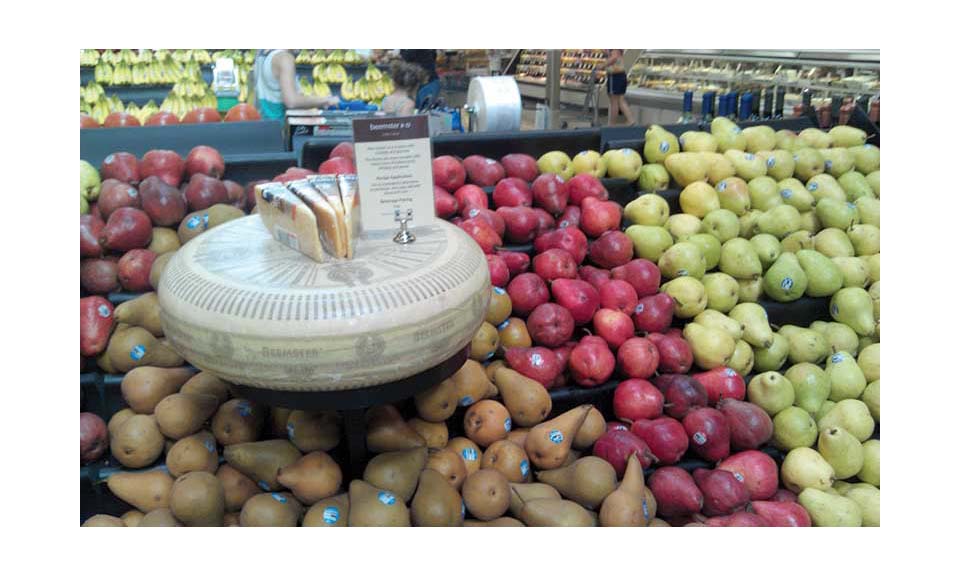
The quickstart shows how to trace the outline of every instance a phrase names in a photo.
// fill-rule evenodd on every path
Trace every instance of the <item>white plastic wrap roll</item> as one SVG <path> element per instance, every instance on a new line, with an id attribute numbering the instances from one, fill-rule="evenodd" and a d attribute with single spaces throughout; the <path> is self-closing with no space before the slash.
<path id="1" fill-rule="evenodd" d="M 510 76 L 496 76 L 492 77 L 476 77 L 471 80 L 468 88 L 467 105 L 474 109 L 474 129 L 478 131 L 515 131 L 520 129 L 522 106 L 519 88 L 514 78 Z"/>

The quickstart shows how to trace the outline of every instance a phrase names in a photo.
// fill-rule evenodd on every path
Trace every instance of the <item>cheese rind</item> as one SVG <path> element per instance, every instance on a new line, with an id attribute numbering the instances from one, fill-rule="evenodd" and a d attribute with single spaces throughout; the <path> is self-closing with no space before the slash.
<path id="1" fill-rule="evenodd" d="M 255 197 L 260 218 L 273 238 L 288 247 L 298 251 L 319 262 L 323 262 L 323 250 L 319 236 L 316 217 L 306 204 L 282 185 L 274 183 L 258 185 L 255 189 Z"/>
<path id="2" fill-rule="evenodd" d="M 348 258 L 352 258 L 356 243 L 362 231 L 361 227 L 362 221 L 360 210 L 361 210 L 358 183 L 356 175 L 338 175 L 337 180 L 342 202 L 343 202 L 348 244 Z"/>
<path id="3" fill-rule="evenodd" d="M 313 187 L 307 180 L 297 180 L 287 184 L 288 188 L 304 202 L 312 210 L 316 217 L 321 242 L 328 252 L 336 258 L 346 258 L 346 251 L 342 239 L 342 217 L 320 192 Z"/>

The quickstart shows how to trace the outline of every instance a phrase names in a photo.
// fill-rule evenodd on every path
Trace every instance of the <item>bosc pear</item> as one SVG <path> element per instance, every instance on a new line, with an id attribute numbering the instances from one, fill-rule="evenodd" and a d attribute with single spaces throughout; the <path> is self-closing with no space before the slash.
<path id="1" fill-rule="evenodd" d="M 562 496 L 554 487 L 548 484 L 536 482 L 530 483 L 510 483 L 510 502 L 509 511 L 512 516 L 518 517 L 523 506 L 524 501 L 529 501 L 537 499 L 552 499 L 561 500 Z"/>
<path id="2" fill-rule="evenodd" d="M 348 525 L 352 527 L 407 527 L 411 526 L 409 510 L 403 500 L 389 491 L 377 488 L 362 480 L 353 480 L 349 486 L 349 498 L 350 502 L 348 518 Z"/>
<path id="3" fill-rule="evenodd" d="M 576 460 L 573 464 L 556 469 L 538 472 L 537 478 L 540 482 L 548 484 L 556 488 L 562 496 L 579 504 L 588 509 L 597 509 L 606 497 L 616 489 L 617 485 L 616 471 L 610 463 L 603 459 L 595 456 L 587 456 Z"/>
<path id="4" fill-rule="evenodd" d="M 627 461 L 627 465 L 622 482 L 602 503 L 599 515 L 599 524 L 604 527 L 643 527 L 648 526 L 652 518 L 650 505 L 644 479 L 642 467 L 635 453 L 631 453 Z"/>
<path id="5" fill-rule="evenodd" d="M 525 427 L 534 426 L 542 422 L 552 409 L 552 401 L 549 394 L 542 384 L 509 368 L 501 367 L 494 374 L 494 381 L 500 392 L 503 402 L 510 414 L 514 425 Z"/>
<path id="6" fill-rule="evenodd" d="M 403 418 L 400 413 L 394 406 L 387 404 L 371 408 L 366 414 L 366 441 L 368 450 L 375 453 L 380 453 L 425 447 L 425 441 Z M 477 364 L 484 380 L 488 382 L 481 366 Z"/>
<path id="7" fill-rule="evenodd" d="M 277 481 L 284 487 L 290 490 L 299 501 L 306 505 L 311 505 L 335 494 L 339 491 L 342 480 L 342 472 L 337 462 L 325 452 L 317 451 L 308 453 L 292 464 L 279 469 Z"/>
<path id="8" fill-rule="evenodd" d="M 302 523 L 302 527 L 347 527 L 350 503 L 348 493 L 345 492 L 319 501 L 309 508 L 305 514 Z"/>
<path id="9" fill-rule="evenodd" d="M 156 292 L 149 292 L 130 300 L 123 302 L 116 307 L 114 315 L 117 322 L 142 327 L 158 338 L 164 335 L 163 329 L 160 320 L 160 308 Z"/>
<path id="10" fill-rule="evenodd" d="M 426 466 L 428 457 L 428 450 L 425 446 L 417 448 L 379 454 L 371 459 L 364 470 L 363 480 L 374 487 L 389 491 L 405 502 L 409 502 L 415 492 L 420 474 Z"/>
<path id="11" fill-rule="evenodd" d="M 139 366 L 126 373 L 122 379 L 120 388 L 125 402 L 133 411 L 139 414 L 152 414 L 157 404 L 164 398 L 179 391 L 185 382 L 189 380 L 195 373 L 191 368 L 164 368 L 148 366 Z"/>
<path id="12" fill-rule="evenodd" d="M 518 516 L 520 521 L 528 527 L 596 527 L 596 521 L 593 515 L 586 509 L 573 501 L 549 498 L 542 498 L 530 500 L 524 500 L 520 497 L 523 504 Z"/>
<path id="13" fill-rule="evenodd" d="M 584 404 L 565 412 L 550 420 L 545 421 L 531 428 L 526 437 L 524 448 L 534 466 L 541 470 L 548 470 L 558 468 L 563 465 L 570 451 L 573 440 L 592 408 L 591 404 Z"/>
<path id="14" fill-rule="evenodd" d="M 175 440 L 180 439 L 195 433 L 201 429 L 206 421 L 214 414 L 219 406 L 219 397 L 203 394 L 194 394 L 178 392 L 170 395 L 158 402 L 154 410 L 158 427 L 165 437 Z"/>
<path id="15" fill-rule="evenodd" d="M 156 469 L 145 472 L 118 472 L 110 475 L 107 481 L 107 486 L 113 494 L 125 502 L 145 513 L 158 509 L 169 507 L 169 498 L 174 482 L 173 477 L 166 471 L 162 469 Z"/>
<path id="16" fill-rule="evenodd" d="M 460 493 L 448 483 L 442 474 L 432 469 L 424 469 L 420 474 L 416 492 L 410 505 L 410 518 L 413 526 L 424 527 L 456 527 L 464 525 L 463 502 Z"/>
<path id="17" fill-rule="evenodd" d="M 278 481 L 279 470 L 293 464 L 303 456 L 292 443 L 285 439 L 275 439 L 256 442 L 234 444 L 224 448 L 224 457 L 228 463 L 240 472 L 254 480 L 261 489 L 271 491 L 280 489 L 281 485 Z"/>

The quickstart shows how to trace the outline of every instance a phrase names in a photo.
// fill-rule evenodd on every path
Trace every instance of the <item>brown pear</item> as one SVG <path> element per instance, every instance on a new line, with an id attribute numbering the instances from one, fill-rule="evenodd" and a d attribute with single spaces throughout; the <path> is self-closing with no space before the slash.
<path id="1" fill-rule="evenodd" d="M 483 366 L 475 360 L 468 359 L 460 369 L 450 378 L 454 384 L 457 396 L 458 405 L 465 407 L 486 398 L 494 397 L 497 393 L 496 388 L 487 376 Z"/>
<path id="2" fill-rule="evenodd" d="M 363 480 L 376 488 L 390 491 L 405 502 L 409 502 L 415 492 L 420 472 L 425 468 L 428 457 L 428 449 L 423 447 L 399 451 L 383 453 L 372 458 L 368 463 L 364 471 Z"/>
<path id="3" fill-rule="evenodd" d="M 225 509 L 229 512 L 239 512 L 244 504 L 248 499 L 261 492 L 255 481 L 245 475 L 229 464 L 224 463 L 217 469 L 216 476 L 223 486 L 225 495 Z"/>
<path id="4" fill-rule="evenodd" d="M 483 453 L 481 448 L 475 443 L 469 439 L 464 437 L 457 437 L 449 440 L 447 448 L 460 456 L 465 466 L 467 477 L 480 469 Z"/>
<path id="5" fill-rule="evenodd" d="M 511 482 L 520 483 L 530 481 L 530 464 L 526 453 L 522 447 L 508 440 L 499 440 L 485 449 L 481 462 L 481 469 L 491 468 L 499 471 Z"/>
<path id="6" fill-rule="evenodd" d="M 596 527 L 596 521 L 589 511 L 573 501 L 560 499 L 546 498 L 524 500 L 521 496 L 522 506 L 519 513 L 519 520 L 528 527 Z"/>
<path id="7" fill-rule="evenodd" d="M 495 381 L 495 375 L 497 370 L 502 367 L 505 368 L 510 368 L 503 359 L 498 359 L 486 365 L 484 369 L 487 376 L 490 381 L 493 382 Z"/>
<path id="8" fill-rule="evenodd" d="M 588 404 L 584 404 L 563 413 L 552 419 L 536 425 L 529 432 L 526 438 L 524 448 L 530 458 L 531 463 L 537 468 L 543 470 L 558 468 L 563 464 L 571 449 L 574 438 L 593 407 Z"/>
<path id="9" fill-rule="evenodd" d="M 168 396 L 158 403 L 154 411 L 160 431 L 168 438 L 176 440 L 195 433 L 201 429 L 206 421 L 214 414 L 218 407 L 219 401 L 217 397 L 203 394 L 192 394 L 179 392 Z"/>
<path id="10" fill-rule="evenodd" d="M 186 382 L 180 390 L 180 392 L 186 393 L 211 395 L 216 396 L 221 404 L 227 401 L 230 397 L 230 393 L 228 384 L 210 372 L 202 371 L 197 373 Z"/>
<path id="11" fill-rule="evenodd" d="M 508 434 L 506 440 L 513 442 L 519 446 L 524 447 L 527 435 L 529 432 L 530 428 L 513 428 Z"/>
<path id="12" fill-rule="evenodd" d="M 224 488 L 214 475 L 208 472 L 199 471 L 186 473 L 175 481 L 170 496 L 170 509 L 175 518 L 187 526 L 222 526 L 225 509 Z"/>
<path id="13" fill-rule="evenodd" d="M 539 481 L 554 486 L 564 497 L 592 510 L 598 508 L 606 497 L 616 489 L 617 485 L 616 471 L 610 463 L 603 459 L 595 456 L 588 456 L 578 460 L 571 465 L 556 469 L 538 472 L 537 477 Z"/>
<path id="14" fill-rule="evenodd" d="M 175 253 L 176 252 L 167 252 L 157 256 L 151 267 L 149 281 L 154 290 L 158 289 L 162 273 L 168 263 Z"/>
<path id="15" fill-rule="evenodd" d="M 148 292 L 131 300 L 125 301 L 116 307 L 114 313 L 116 321 L 143 328 L 156 337 L 162 337 L 164 333 L 160 320 L 160 308 L 156 292 Z"/>
<path id="16" fill-rule="evenodd" d="M 648 526 L 651 527 L 671 527 L 671 525 L 664 520 L 660 518 L 653 518 Z"/>
<path id="17" fill-rule="evenodd" d="M 375 453 L 382 453 L 426 446 L 424 439 L 404 421 L 398 410 L 393 406 L 388 404 L 374 407 L 368 410 L 365 416 L 366 426 L 366 441 L 368 450 Z"/>
<path id="18" fill-rule="evenodd" d="M 457 407 L 458 398 L 454 381 L 448 378 L 419 393 L 414 396 L 414 402 L 418 415 L 424 420 L 430 422 L 442 422 L 452 416 Z"/>
<path id="19" fill-rule="evenodd" d="M 410 527 L 410 513 L 404 501 L 389 491 L 377 488 L 361 480 L 353 480 L 349 486 L 349 495 L 350 503 L 348 515 L 348 525 L 352 527 Z"/>
<path id="20" fill-rule="evenodd" d="M 603 502 L 600 511 L 600 525 L 606 527 L 643 527 L 648 526 L 656 511 L 651 509 L 648 502 L 642 467 L 634 452 L 628 458 L 626 470 L 622 482 Z"/>
<path id="21" fill-rule="evenodd" d="M 181 246 L 177 232 L 169 228 L 159 226 L 155 226 L 152 230 L 152 237 L 147 249 L 153 252 L 159 256 L 163 254 L 176 251 Z"/>
<path id="22" fill-rule="evenodd" d="M 246 399 L 232 399 L 221 404 L 214 416 L 211 423 L 211 430 L 217 441 L 224 446 L 241 443 L 256 441 L 260 437 L 266 417 L 266 409 Z"/>
<path id="23" fill-rule="evenodd" d="M 170 474 L 161 469 L 144 472 L 118 472 L 108 476 L 107 485 L 111 492 L 120 499 L 145 513 L 161 508 L 168 508 L 170 495 L 174 481 Z"/>
<path id="24" fill-rule="evenodd" d="M 138 510 L 130 510 L 122 515 L 121 519 L 126 527 L 138 527 L 140 523 L 143 519 L 145 515 L 144 513 Z"/>
<path id="25" fill-rule="evenodd" d="M 545 419 L 552 409 L 552 402 L 549 394 L 542 384 L 509 368 L 501 367 L 495 372 L 495 382 L 500 392 L 502 400 L 509 411 L 515 425 L 526 427 L 537 425 Z"/>
<path id="26" fill-rule="evenodd" d="M 287 421 L 287 435 L 289 439 L 301 452 L 328 451 L 336 447 L 340 441 L 340 417 L 336 412 L 328 411 L 321 411 L 315 412 L 311 411 L 293 410 L 290 414 Z"/>
<path id="27" fill-rule="evenodd" d="M 562 499 L 561 495 L 552 485 L 536 482 L 523 484 L 519 483 L 510 483 L 511 497 L 509 510 L 511 515 L 517 517 L 522 509 L 524 501 L 529 501 L 537 499 Z"/>
<path id="28" fill-rule="evenodd" d="M 464 414 L 463 426 L 466 436 L 480 446 L 484 448 L 499 440 L 504 439 L 512 427 L 512 420 L 509 412 L 504 405 L 494 400 L 484 399 L 471 405 Z"/>
<path id="29" fill-rule="evenodd" d="M 342 480 L 342 473 L 338 464 L 327 453 L 319 451 L 306 454 L 294 463 L 280 469 L 277 479 L 280 484 L 291 491 L 298 500 L 306 505 L 311 505 L 334 494 L 339 490 Z"/>
<path id="30" fill-rule="evenodd" d="M 302 527 L 347 527 L 348 523 L 349 507 L 350 505 L 348 493 L 341 493 L 341 494 L 324 499 L 312 505 L 304 516 L 302 523 Z"/>
<path id="31" fill-rule="evenodd" d="M 280 469 L 297 461 L 303 455 L 289 440 L 278 439 L 255 442 L 237 444 L 225 447 L 223 456 L 229 464 L 256 482 L 258 487 L 266 491 L 278 490 L 281 486 L 277 480 L 278 473 Z"/>
<path id="32" fill-rule="evenodd" d="M 562 466 L 567 466 L 571 465 L 577 461 L 581 456 L 581 452 L 576 450 L 571 449 L 566 458 Z"/>
<path id="33" fill-rule="evenodd" d="M 144 515 L 137 527 L 181 527 L 184 525 L 175 518 L 169 508 L 161 508 L 150 512 Z"/>
<path id="34" fill-rule="evenodd" d="M 111 435 L 110 441 L 111 455 L 127 468 L 143 468 L 153 463 L 163 453 L 164 439 L 154 417 L 140 414 L 129 417 L 120 425 L 115 435 Z"/>
<path id="35" fill-rule="evenodd" d="M 181 388 L 193 375 L 194 371 L 188 368 L 163 368 L 148 366 L 139 366 L 125 374 L 121 382 L 121 393 L 128 406 L 135 412 L 141 414 L 152 414 L 157 404 L 165 397 L 178 392 Z"/>
<path id="36" fill-rule="evenodd" d="M 449 432 L 445 422 L 430 422 L 417 418 L 412 418 L 406 422 L 424 439 L 428 448 L 433 449 L 441 449 L 445 447 L 449 438 Z"/>
<path id="37" fill-rule="evenodd" d="M 213 474 L 217 471 L 219 458 L 216 440 L 212 434 L 204 430 L 176 441 L 166 454 L 166 466 L 172 476 L 179 477 L 189 472 L 196 471 L 205 471 Z"/>
<path id="38" fill-rule="evenodd" d="M 280 407 L 271 407 L 270 414 L 266 432 L 270 437 L 277 438 L 287 438 L 287 422 L 293 410 Z"/>
<path id="39" fill-rule="evenodd" d="M 454 489 L 459 490 L 467 475 L 467 470 L 463 458 L 457 453 L 448 447 L 437 451 L 431 452 L 428 458 L 426 469 L 431 469 L 436 471 L 441 474 Z"/>
<path id="40" fill-rule="evenodd" d="M 126 525 L 122 519 L 111 515 L 103 514 L 97 514 L 87 519 L 80 527 L 126 527 Z"/>
<path id="41" fill-rule="evenodd" d="M 517 519 L 509 517 L 501 517 L 489 521 L 471 520 L 465 520 L 463 524 L 464 527 L 477 528 L 489 527 L 493 528 L 512 527 L 525 527 L 525 525 Z"/>
<path id="42" fill-rule="evenodd" d="M 244 505 L 240 514 L 240 527 L 297 527 L 303 510 L 302 504 L 296 500 L 290 492 L 270 492 L 256 495 L 249 499 Z"/>
<path id="43" fill-rule="evenodd" d="M 224 514 L 224 522 L 223 527 L 240 527 L 240 516 L 238 512 L 229 512 Z"/>
<path id="44" fill-rule="evenodd" d="M 462 526 L 464 515 L 464 506 L 460 494 L 447 482 L 445 477 L 435 470 L 425 469 L 420 474 L 418 486 L 410 507 L 411 525 L 421 527 L 455 527 Z"/>
<path id="45" fill-rule="evenodd" d="M 125 422 L 132 416 L 136 414 L 131 408 L 124 408 L 115 413 L 109 420 L 107 425 L 109 437 L 112 438 L 118 434 L 121 426 Z"/>
<path id="46" fill-rule="evenodd" d="M 177 367 L 183 365 L 184 361 L 170 346 L 166 345 L 147 330 L 138 326 L 131 326 L 123 330 L 116 330 L 111 338 L 105 351 L 109 364 L 110 371 L 125 373 L 138 366 Z"/>
<path id="47" fill-rule="evenodd" d="M 588 414 L 586 419 L 574 437 L 573 448 L 579 450 L 588 450 L 606 431 L 606 420 L 600 411 L 593 407 Z"/>
<path id="48" fill-rule="evenodd" d="M 508 510 L 510 502 L 510 488 L 506 478 L 499 471 L 492 469 L 484 469 L 476 472 L 468 476 L 463 485 L 462 490 L 463 501 L 467 509 L 474 518 L 481 520 L 491 520 L 501 516 Z"/>

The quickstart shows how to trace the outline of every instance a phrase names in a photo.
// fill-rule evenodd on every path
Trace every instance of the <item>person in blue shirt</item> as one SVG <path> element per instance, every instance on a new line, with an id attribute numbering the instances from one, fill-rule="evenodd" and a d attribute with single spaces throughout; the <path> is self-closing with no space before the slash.
<path id="1" fill-rule="evenodd" d="M 255 102 L 263 119 L 283 119 L 287 109 L 328 108 L 339 104 L 340 100 L 337 96 L 308 96 L 299 92 L 296 79 L 296 68 L 294 56 L 290 50 L 260 50 L 257 56 L 252 70 Z"/>

